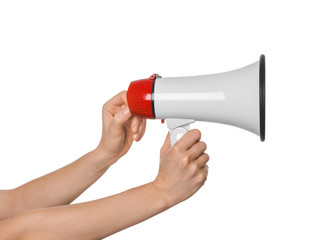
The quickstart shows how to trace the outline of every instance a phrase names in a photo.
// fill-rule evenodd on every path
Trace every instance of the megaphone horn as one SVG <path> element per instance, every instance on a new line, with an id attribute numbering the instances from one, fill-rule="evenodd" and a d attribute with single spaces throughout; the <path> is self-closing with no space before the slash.
<path id="1" fill-rule="evenodd" d="M 127 99 L 130 112 L 134 115 L 151 119 L 165 119 L 170 132 L 171 143 L 172 145 L 184 134 L 190 129 L 190 123 L 197 121 L 206 121 L 226 124 L 238 127 L 247 130 L 260 136 L 261 141 L 265 141 L 265 56 L 261 55 L 260 60 L 252 64 L 242 68 L 228 72 L 213 74 L 196 76 L 163 78 L 156 74 L 154 74 L 149 78 L 131 82 L 127 94 Z"/>

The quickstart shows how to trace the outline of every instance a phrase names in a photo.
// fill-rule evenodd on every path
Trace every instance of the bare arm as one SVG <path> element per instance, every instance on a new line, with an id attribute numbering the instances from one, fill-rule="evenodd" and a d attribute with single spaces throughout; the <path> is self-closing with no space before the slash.
<path id="1" fill-rule="evenodd" d="M 127 107 L 126 96 L 126 92 L 123 91 L 107 102 L 103 107 L 102 115 L 103 119 L 103 128 L 101 141 L 96 149 L 86 154 L 77 160 L 62 168 L 25 184 L 13 190 L 0 191 L 0 221 L 15 216 L 20 213 L 33 209 L 51 207 L 69 204 L 73 201 L 105 173 L 106 170 L 128 151 L 132 144 L 133 140 L 139 141 L 145 132 L 146 121 L 136 117 L 132 117 Z"/>
<path id="2" fill-rule="evenodd" d="M 147 184 L 110 197 L 90 202 L 72 205 L 32 211 L 16 217 L 8 221 L 0 223 L 0 239 L 30 239 L 35 240 L 40 239 L 79 240 L 100 239 L 108 236 L 121 230 L 145 220 L 185 200 L 194 194 L 205 182 L 207 175 L 207 167 L 208 155 L 205 153 L 206 147 L 205 143 L 199 141 L 200 135 L 198 131 L 193 130 L 186 134 L 171 149 L 168 136 L 161 151 L 161 162 L 159 172 L 157 178 L 152 182 Z"/>
<path id="3" fill-rule="evenodd" d="M 7 225 L 5 231 L 6 233 L 8 228 L 14 229 L 19 224 L 25 227 L 20 229 L 19 233 L 12 231 L 12 236 L 1 236 L 0 232 L 0 239 L 9 239 L 30 239 L 34 240 L 41 239 L 57 239 L 76 240 L 101 239 L 123 229 L 140 222 L 157 214 L 166 209 L 165 202 L 151 184 L 141 186 L 116 195 L 102 199 L 90 202 L 41 210 L 36 210 L 19 216 L 11 220 L 11 226 Z"/>
<path id="4" fill-rule="evenodd" d="M 1 206 L 0 219 L 4 220 L 28 210 L 39 208 L 43 208 L 63 205 L 71 203 L 73 201 L 99 178 L 104 174 L 108 167 L 107 165 L 102 167 L 99 161 L 103 156 L 96 150 L 95 150 L 85 155 L 76 161 L 60 169 L 39 178 L 31 181 L 15 189 L 7 191 L 3 191 L 0 197 L 0 202 L 4 202 Z"/>

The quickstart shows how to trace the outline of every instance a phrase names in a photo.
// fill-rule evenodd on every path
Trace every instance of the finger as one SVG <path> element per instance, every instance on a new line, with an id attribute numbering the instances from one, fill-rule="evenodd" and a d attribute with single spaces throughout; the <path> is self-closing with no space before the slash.
<path id="1" fill-rule="evenodd" d="M 207 164 L 205 165 L 204 166 L 200 171 L 201 176 L 202 174 L 203 179 L 202 184 L 204 184 L 207 179 L 208 173 L 208 168 Z"/>
<path id="2" fill-rule="evenodd" d="M 133 136 L 134 140 L 137 141 L 141 140 L 141 139 L 143 136 L 145 131 L 146 121 L 145 119 L 141 119 L 141 123 L 139 125 L 138 133 Z"/>
<path id="3" fill-rule="evenodd" d="M 170 136 L 169 131 L 168 133 L 162 147 L 160 151 L 160 156 L 162 156 L 171 146 L 170 140 Z"/>
<path id="4" fill-rule="evenodd" d="M 182 149 L 188 150 L 190 148 L 196 143 L 200 140 L 201 136 L 201 132 L 197 129 L 194 129 L 189 131 L 180 138 L 181 139 L 177 141 L 175 145 Z"/>
<path id="5" fill-rule="evenodd" d="M 123 124 L 130 118 L 131 114 L 128 107 L 126 106 L 122 108 L 114 115 L 112 122 L 113 127 L 118 128 L 122 128 Z"/>
<path id="6" fill-rule="evenodd" d="M 190 158 L 190 160 L 194 160 L 196 159 L 204 153 L 207 148 L 207 146 L 204 142 L 200 141 L 196 143 L 195 143 L 188 151 Z"/>
<path id="7" fill-rule="evenodd" d="M 143 121 L 143 131 L 141 135 L 141 137 L 143 137 L 145 133 L 146 129 L 146 123 L 147 123 L 146 119 L 141 120 Z"/>
<path id="8" fill-rule="evenodd" d="M 135 116 L 132 118 L 131 125 L 131 130 L 133 134 L 137 134 L 139 129 L 139 126 L 141 122 L 141 118 Z"/>
<path id="9" fill-rule="evenodd" d="M 119 106 L 124 105 L 122 104 L 128 105 L 126 95 L 127 91 L 123 91 L 119 93 L 109 100 L 106 104 L 109 105 Z"/>
<path id="10" fill-rule="evenodd" d="M 207 179 L 207 177 L 209 169 L 208 165 L 206 164 L 202 169 L 203 172 Z"/>
<path id="11" fill-rule="evenodd" d="M 200 169 L 204 168 L 207 163 L 208 162 L 210 158 L 208 154 L 206 153 L 204 153 L 195 160 L 198 167 Z"/>

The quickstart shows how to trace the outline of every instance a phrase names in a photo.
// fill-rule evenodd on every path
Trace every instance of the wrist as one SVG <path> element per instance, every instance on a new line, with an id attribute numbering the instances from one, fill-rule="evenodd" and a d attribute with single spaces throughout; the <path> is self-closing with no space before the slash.
<path id="1" fill-rule="evenodd" d="M 169 203 L 169 202 L 163 193 L 158 189 L 154 183 L 155 182 L 150 182 L 150 183 L 146 185 L 149 185 L 150 187 L 150 188 L 153 192 L 153 194 L 156 198 L 159 206 L 162 211 L 164 211 L 170 208 L 172 206 Z"/>
<path id="2" fill-rule="evenodd" d="M 169 195 L 167 191 L 163 190 L 157 183 L 155 179 L 151 184 L 156 192 L 157 192 L 157 195 L 162 199 L 163 203 L 166 207 L 167 209 L 170 208 L 175 205 L 173 200 L 172 199 Z"/>
<path id="3" fill-rule="evenodd" d="M 94 156 L 94 161 L 93 161 L 98 171 L 105 171 L 119 159 L 117 158 L 110 157 L 110 155 L 101 147 L 99 146 L 96 148 L 91 152 Z"/>

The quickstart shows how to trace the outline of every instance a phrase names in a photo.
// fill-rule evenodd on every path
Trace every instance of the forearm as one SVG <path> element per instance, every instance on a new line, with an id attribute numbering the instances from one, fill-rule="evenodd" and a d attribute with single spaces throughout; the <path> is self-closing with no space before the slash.
<path id="1" fill-rule="evenodd" d="M 12 201 L 13 197 L 11 193 L 13 192 L 9 190 L 0 190 L 0 221 L 3 220 L 7 219 L 11 216 L 12 212 L 12 211 L 10 210 L 14 208 L 13 203 Z"/>
<path id="2" fill-rule="evenodd" d="M 14 202 L 14 206 L 11 212 L 11 217 L 25 211 L 37 208 L 44 208 L 63 205 L 71 203 L 100 177 L 102 176 L 109 166 L 106 163 L 105 159 L 102 159 L 103 155 L 99 151 L 95 150 L 88 153 L 77 160 L 66 166 L 53 172 L 25 184 L 11 191 L 11 195 Z"/>
<path id="3" fill-rule="evenodd" d="M 70 240 L 75 239 L 79 240 L 100 239 L 115 233 L 147 219 L 167 209 L 168 207 L 166 202 L 153 186 L 152 183 L 144 185 L 113 196 L 90 202 L 41 210 L 35 210 L 19 217 L 25 218 L 30 230 L 23 228 L 25 239 L 65 239 Z M 36 226 L 35 230 L 31 226 Z"/>

